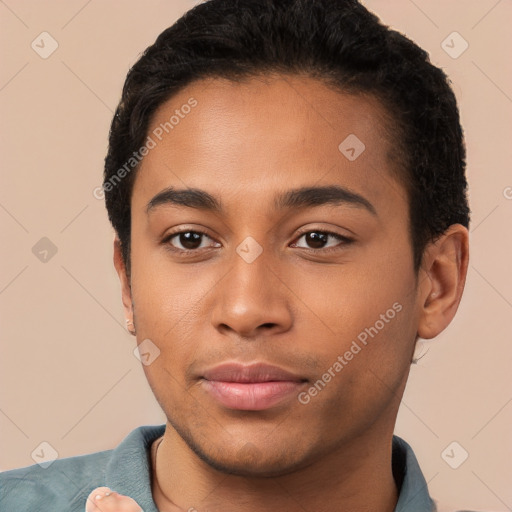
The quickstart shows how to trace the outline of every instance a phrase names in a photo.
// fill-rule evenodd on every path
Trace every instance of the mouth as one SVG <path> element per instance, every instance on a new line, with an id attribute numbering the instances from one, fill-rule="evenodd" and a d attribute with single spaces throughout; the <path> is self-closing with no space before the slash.
<path id="1" fill-rule="evenodd" d="M 278 405 L 284 401 L 296 396 L 307 380 L 301 377 L 276 366 L 260 363 L 246 365 L 235 363 L 226 363 L 205 371 L 201 378 L 203 387 L 207 393 L 223 406 L 230 409 L 259 411 L 268 409 Z"/>

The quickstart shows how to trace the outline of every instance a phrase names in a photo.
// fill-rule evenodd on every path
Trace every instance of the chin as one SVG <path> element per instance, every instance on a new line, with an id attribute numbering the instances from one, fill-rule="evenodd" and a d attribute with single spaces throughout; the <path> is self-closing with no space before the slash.
<path id="1" fill-rule="evenodd" d="M 256 444 L 241 441 L 238 445 L 233 439 L 218 439 L 218 444 L 212 444 L 210 440 L 213 437 L 194 434 L 188 429 L 182 429 L 177 425 L 170 422 L 174 429 L 192 451 L 196 454 L 199 459 L 212 468 L 222 473 L 244 477 L 268 478 L 286 475 L 308 465 L 305 454 L 297 452 L 297 443 L 291 442 L 291 439 L 282 440 L 282 442 L 263 442 Z M 283 446 L 288 440 L 289 446 Z"/>
<path id="2" fill-rule="evenodd" d="M 194 450 L 198 457 L 211 467 L 220 472 L 226 474 L 249 478 L 272 478 L 286 475 L 292 473 L 303 466 L 302 462 L 297 460 L 296 453 L 293 461 L 279 455 L 268 453 L 262 454 L 257 447 L 253 446 L 247 450 L 243 448 L 238 452 L 233 452 L 231 458 L 229 453 L 225 453 L 220 457 L 216 457 L 209 453 Z"/>

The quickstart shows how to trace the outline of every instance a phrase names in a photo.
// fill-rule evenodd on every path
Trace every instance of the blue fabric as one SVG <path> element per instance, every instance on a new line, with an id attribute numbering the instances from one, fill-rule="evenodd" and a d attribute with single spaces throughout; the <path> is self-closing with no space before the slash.
<path id="1" fill-rule="evenodd" d="M 165 425 L 159 426 L 142 426 L 135 429 L 114 449 L 86 455 L 58 459 L 45 469 L 36 464 L 28 467 L 0 473 L 0 512 L 84 512 L 87 497 L 96 487 L 106 486 L 122 494 L 130 496 L 143 508 L 144 512 L 159 512 L 152 498 L 150 478 L 151 474 L 150 457 L 151 443 L 164 433 Z"/>
<path id="2" fill-rule="evenodd" d="M 405 458 L 404 464 L 398 469 L 403 471 L 403 480 L 398 501 L 394 512 L 432 512 L 436 511 L 435 505 L 429 495 L 427 484 L 422 473 L 415 455 L 411 447 L 402 439 L 397 436 L 393 436 L 393 457 Z"/>
<path id="3" fill-rule="evenodd" d="M 165 432 L 165 425 L 142 426 L 135 429 L 114 449 L 86 455 L 58 459 L 45 469 L 36 464 L 28 467 L 7 471 L 0 473 L 0 512 L 84 512 L 87 497 L 95 487 L 106 486 L 122 494 L 130 496 L 143 508 L 144 512 L 158 512 L 151 493 L 151 466 L 150 453 L 151 443 Z M 395 512 L 435 512 L 435 506 L 429 495 L 427 485 L 411 447 L 399 437 L 393 436 L 393 447 L 394 472 L 402 482 L 400 494 Z"/>

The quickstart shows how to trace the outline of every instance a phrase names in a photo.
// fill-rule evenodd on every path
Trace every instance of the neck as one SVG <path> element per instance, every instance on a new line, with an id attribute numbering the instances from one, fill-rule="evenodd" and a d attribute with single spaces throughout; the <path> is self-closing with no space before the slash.
<path id="1" fill-rule="evenodd" d="M 153 499 L 161 512 L 192 511 L 225 512 L 231 510 L 247 512 L 257 512 L 277 510 L 284 512 L 295 512 L 299 510 L 314 510 L 319 512 L 337 510 L 349 510 L 355 512 L 393 512 L 398 498 L 397 489 L 393 478 L 391 461 L 392 447 L 392 432 L 360 436 L 301 469 L 285 475 L 269 478 L 229 475 L 219 472 L 198 458 L 168 423 L 166 431 L 158 448 L 152 484 Z"/>

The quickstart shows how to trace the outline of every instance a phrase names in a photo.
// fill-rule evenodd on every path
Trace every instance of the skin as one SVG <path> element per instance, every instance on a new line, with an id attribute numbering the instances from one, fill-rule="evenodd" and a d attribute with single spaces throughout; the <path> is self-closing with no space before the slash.
<path id="1" fill-rule="evenodd" d="M 114 262 L 120 278 L 126 317 L 135 324 L 138 344 L 148 338 L 160 349 L 160 356 L 143 368 L 149 383 L 168 420 L 164 438 L 158 450 L 152 493 L 161 511 L 197 509 L 212 511 L 314 510 L 393 511 L 398 495 L 391 471 L 391 445 L 395 420 L 408 375 L 417 335 L 429 340 L 448 326 L 460 303 L 468 264 L 468 229 L 453 224 L 441 238 L 427 247 L 419 274 L 414 273 L 406 191 L 397 179 L 392 140 L 382 105 L 374 97 L 347 95 L 305 76 L 277 75 L 250 79 L 240 83 L 215 78 L 194 82 L 158 109 L 147 133 L 165 121 L 192 96 L 199 104 L 144 158 L 135 180 L 132 197 L 131 274 L 128 278 L 117 238 L 114 243 Z M 374 324 L 397 302 L 403 307 L 308 404 L 301 404 L 295 397 L 265 411 L 241 411 L 224 408 L 207 393 L 200 378 L 203 369 L 228 361 L 272 363 L 307 379 L 301 390 L 306 392 L 350 347 L 359 334 Z M 274 195 L 296 187 L 338 185 L 362 196 L 375 208 L 375 215 L 360 205 L 345 203 L 276 210 L 273 205 Z M 165 203 L 147 211 L 150 200 L 167 187 L 202 189 L 217 197 L 225 208 L 221 213 Z M 356 134 L 367 149 L 354 161 L 349 161 L 337 147 L 350 134 Z M 263 251 L 249 264 L 235 250 L 250 235 Z M 208 233 L 193 246 L 180 236 L 164 241 L 172 232 L 196 230 Z M 327 231 L 354 239 L 348 244 L 330 236 L 316 245 L 306 233 Z"/>
<path id="2" fill-rule="evenodd" d="M 142 512 L 141 508 L 132 498 L 120 494 L 107 487 L 96 487 L 89 495 L 86 502 L 85 512 Z"/>

